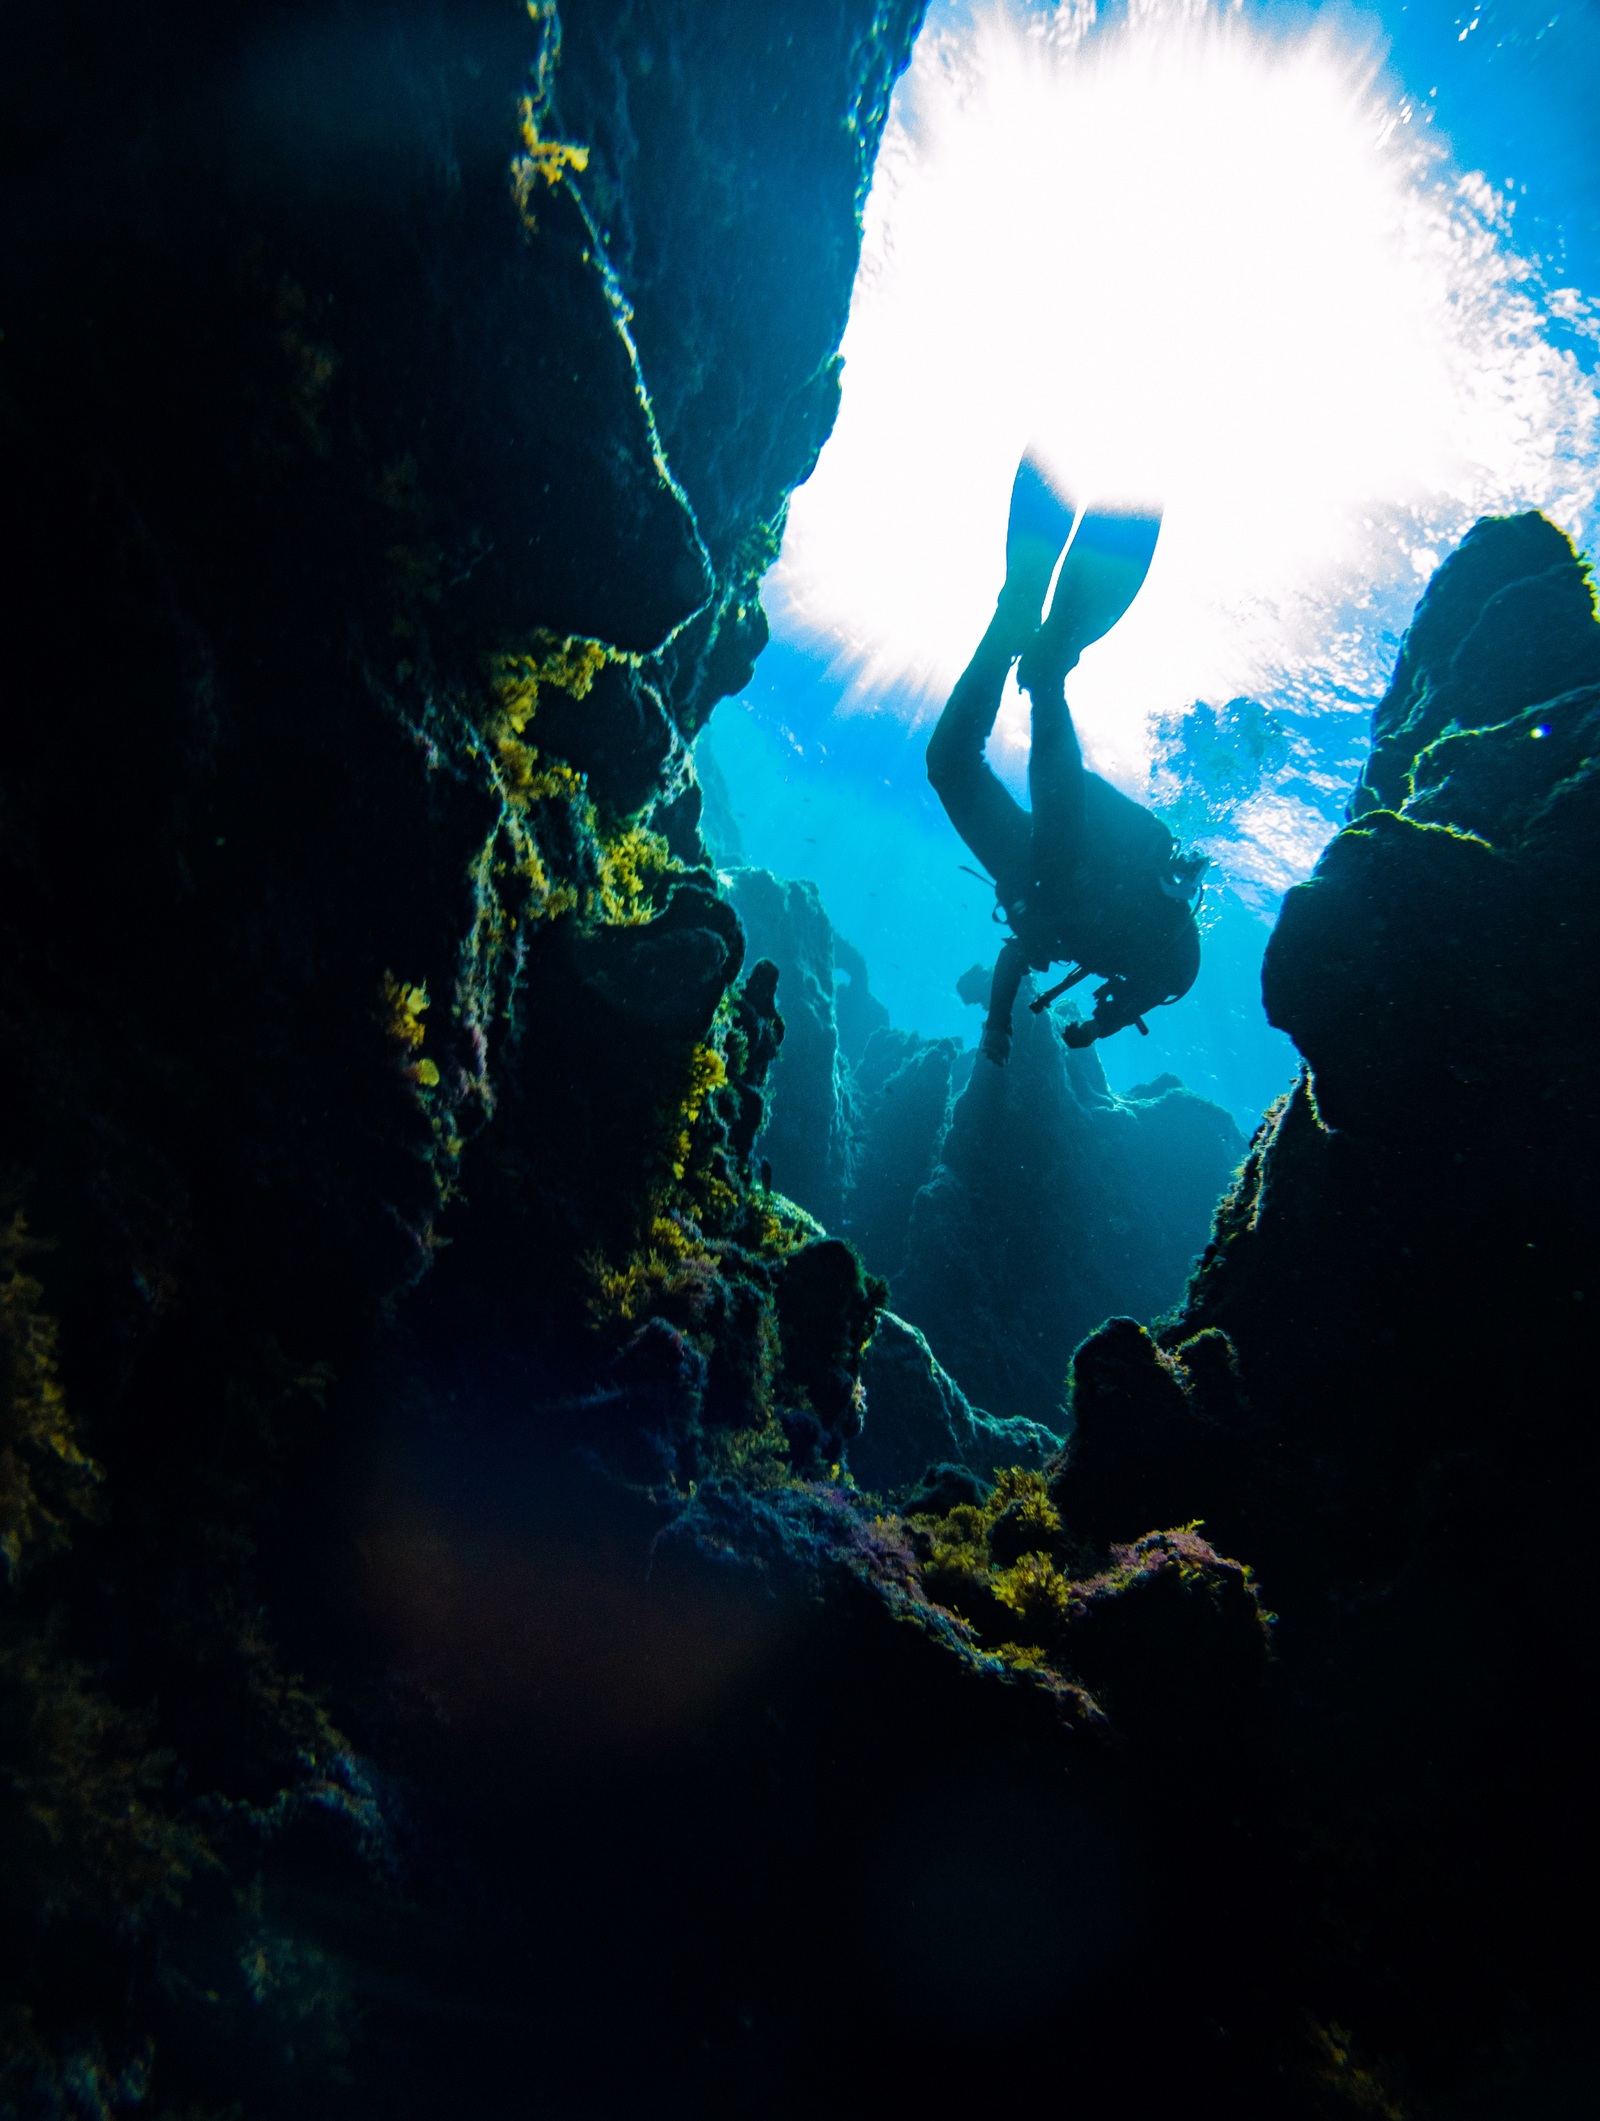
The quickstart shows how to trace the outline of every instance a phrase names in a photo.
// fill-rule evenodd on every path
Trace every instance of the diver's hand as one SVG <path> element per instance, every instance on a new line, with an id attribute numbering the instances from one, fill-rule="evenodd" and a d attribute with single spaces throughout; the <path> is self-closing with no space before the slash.
<path id="1" fill-rule="evenodd" d="M 979 1054 L 1001 1068 L 1007 1065 L 1012 1045 L 1012 1035 L 1009 1028 L 986 1022 L 979 1044 Z"/>
<path id="2" fill-rule="evenodd" d="M 1102 1027 L 1092 1019 L 1073 1021 L 1063 1026 L 1061 1034 L 1065 1045 L 1072 1050 L 1085 1050 L 1101 1035 Z"/>

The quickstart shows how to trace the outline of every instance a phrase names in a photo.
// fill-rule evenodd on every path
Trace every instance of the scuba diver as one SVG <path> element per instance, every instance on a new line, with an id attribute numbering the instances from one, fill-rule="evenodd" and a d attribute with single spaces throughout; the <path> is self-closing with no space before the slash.
<path id="1" fill-rule="evenodd" d="M 1078 509 L 1031 454 L 1023 457 L 1013 486 L 1006 544 L 1006 576 L 990 626 L 946 704 L 926 751 L 929 779 L 954 827 L 996 885 L 996 917 L 1011 928 L 995 966 L 980 1052 L 1000 1066 L 1009 1058 L 1013 1008 L 1023 973 L 1067 962 L 1069 976 L 1030 1005 L 1037 1012 L 1084 977 L 1099 976 L 1092 1018 L 1063 1027 L 1065 1044 L 1080 1049 L 1133 1023 L 1144 1034 L 1144 1012 L 1187 995 L 1199 971 L 1200 947 L 1195 912 L 1206 856 L 1186 852 L 1152 813 L 1086 769 L 1065 695 L 1065 681 L 1084 648 L 1103 637 L 1126 612 L 1149 570 L 1161 517 L 1129 510 Z M 1012 663 L 1031 703 L 1030 813 L 1014 799 L 986 762 L 985 751 Z M 1061 569 L 1047 617 L 1040 615 L 1059 559 Z"/>

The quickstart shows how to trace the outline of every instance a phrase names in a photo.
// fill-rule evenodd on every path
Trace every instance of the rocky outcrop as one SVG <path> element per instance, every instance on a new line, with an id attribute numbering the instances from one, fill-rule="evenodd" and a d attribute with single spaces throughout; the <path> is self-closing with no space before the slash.
<path id="1" fill-rule="evenodd" d="M 771 1171 L 771 1182 L 831 1229 L 839 1229 L 853 1162 L 853 1086 L 850 1066 L 841 1051 L 835 1005 L 835 935 L 813 883 L 780 879 L 759 868 L 744 868 L 729 873 L 727 888 L 754 951 L 778 967 L 778 1003 L 785 1027 L 782 1051 L 773 1068 L 766 1122 L 756 1152 Z"/>
<path id="2" fill-rule="evenodd" d="M 1176 1302 L 1245 1145 L 1226 1112 L 1164 1076 L 1122 1098 L 1111 1094 L 1096 1056 L 1067 1051 L 1048 1018 L 1021 1012 L 1017 1051 L 1008 1071 L 979 1066 L 955 1042 L 893 1028 L 870 990 L 865 960 L 833 930 L 814 886 L 741 867 L 726 879 L 752 950 L 778 966 L 777 1002 L 786 1026 L 756 1150 L 776 1186 L 856 1247 L 870 1271 L 891 1281 L 900 1310 L 932 1339 L 948 1369 L 1012 1417 L 1058 1431 L 1068 1360 L 1076 1343 L 1110 1313 L 1152 1316 Z"/>
<path id="3" fill-rule="evenodd" d="M 1207 1242 L 1213 1210 L 1246 1146 L 1226 1113 L 1167 1078 L 1121 1099 L 1110 1092 L 1096 1056 L 1066 1050 L 1048 1015 L 1031 1014 L 1026 989 L 1019 1003 L 1014 1051 L 1005 1070 L 980 1060 L 955 1104 L 934 1173 L 915 1197 L 901 1263 L 892 1278 L 894 1303 L 923 1328 L 940 1360 L 981 1402 L 998 1412 L 1058 1427 L 1068 1364 L 1075 1345 L 1112 1313 L 1155 1316 L 1180 1299 L 1189 1267 Z"/>
<path id="4" fill-rule="evenodd" d="M 952 1464 L 969 1470 L 985 1490 L 1001 1467 L 1039 1466 L 1059 1448 L 1060 1436 L 1024 1419 L 1000 1420 L 976 1409 L 934 1356 L 925 1335 L 890 1311 L 882 1313 L 860 1369 L 865 1403 L 861 1430 L 846 1452 L 850 1469 L 864 1488 L 882 1495 L 913 1488 L 934 1468 Z"/>
<path id="5" fill-rule="evenodd" d="M 565 9 L 562 65 L 553 85 L 559 124 L 588 150 L 583 190 L 591 221 L 620 280 L 668 462 L 690 496 L 717 582 L 713 599 L 660 657 L 660 678 L 686 733 L 699 728 L 719 698 L 743 689 L 767 635 L 757 584 L 774 557 L 790 491 L 808 476 L 838 412 L 841 340 L 859 246 L 859 221 L 892 88 L 924 9 L 918 0 L 750 8 L 732 0 L 591 0 Z"/>
<path id="6" fill-rule="evenodd" d="M 1204 1517 L 1207 1536 L 1250 1559 L 1281 1622 L 1273 1753 L 1293 1765 L 1294 1797 L 1271 1801 L 1257 1829 L 1308 1865 L 1316 1917 L 1272 1916 L 1296 1941 L 1292 1983 L 1320 2024 L 1327 2082 L 1375 2084 L 1394 2109 L 1471 2113 L 1557 2107 L 1581 2078 L 1572 1997 L 1594 1959 L 1582 1913 L 1595 1878 L 1585 1844 L 1595 1636 L 1585 1511 L 1595 1475 L 1594 1430 L 1582 1407 L 1598 1261 L 1589 1206 L 1597 1176 L 1595 851 L 1600 847 L 1600 689 L 1588 683 L 1600 646 L 1587 570 L 1541 517 L 1484 520 L 1430 584 L 1382 706 L 1360 812 L 1285 903 L 1263 971 L 1267 1013 L 1300 1044 L 1308 1070 L 1261 1128 L 1182 1314 L 1155 1338 L 1117 1321 L 1080 1348 L 1074 1368 L 1075 1435 L 1048 1488 L 1063 1525 L 1096 1546 L 1152 1523 Z"/>
<path id="7" fill-rule="evenodd" d="M 1357 815 L 1379 808 L 1399 809 L 1413 793 L 1414 764 L 1438 738 L 1452 731 L 1488 728 L 1534 702 L 1600 681 L 1590 593 L 1565 536 L 1542 515 L 1482 520 L 1432 578 L 1402 648 L 1391 683 L 1374 715 L 1372 749 L 1352 806 Z"/>
<path id="8" fill-rule="evenodd" d="M 852 1185 L 844 1212 L 843 1227 L 874 1270 L 892 1277 L 900 1271 L 915 1197 L 933 1173 L 949 1117 L 952 1076 L 960 1048 L 953 1039 L 931 1040 L 884 1026 L 874 1031 L 856 1063 L 856 1151 Z"/>

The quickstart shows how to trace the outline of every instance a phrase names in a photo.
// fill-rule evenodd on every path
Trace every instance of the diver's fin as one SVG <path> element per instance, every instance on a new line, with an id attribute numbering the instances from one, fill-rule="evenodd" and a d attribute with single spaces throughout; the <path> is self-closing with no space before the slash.
<path id="1" fill-rule="evenodd" d="M 1048 614 L 1022 660 L 1017 679 L 1024 687 L 1059 682 L 1077 661 L 1083 649 L 1108 634 L 1132 604 L 1150 569 L 1161 526 L 1161 511 L 1142 507 L 1103 508 L 1085 511 L 1063 562 Z"/>
<path id="2" fill-rule="evenodd" d="M 1077 504 L 1031 450 L 1020 460 L 1012 489 L 1006 537 L 1006 596 L 1027 609 L 1029 626 L 1037 625 L 1056 565 L 1070 538 Z"/>

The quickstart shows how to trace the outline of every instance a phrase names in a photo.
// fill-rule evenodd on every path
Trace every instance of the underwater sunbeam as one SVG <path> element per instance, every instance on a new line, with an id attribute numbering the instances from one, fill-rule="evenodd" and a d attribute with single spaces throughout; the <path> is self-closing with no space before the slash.
<path id="1" fill-rule="evenodd" d="M 1510 244 L 1514 199 L 1462 172 L 1349 27 L 1273 35 L 1240 10 L 1149 0 L 1113 25 L 1095 26 L 1093 6 L 936 15 L 901 86 L 866 213 L 866 242 L 849 324 L 841 417 L 811 481 L 797 493 L 770 597 L 779 633 L 835 656 L 856 697 L 919 720 L 942 697 L 983 627 L 999 582 L 1007 486 L 1023 445 L 1040 441 L 1071 468 L 1076 490 L 1161 492 L 1167 521 L 1148 587 L 1126 623 L 1084 658 L 1072 702 L 1099 766 L 1128 782 L 1149 770 L 1149 720 L 1203 696 L 1365 707 L 1377 694 L 1420 579 L 1478 512 L 1540 506 L 1581 540 L 1596 496 L 1595 381 L 1561 339 L 1575 291 L 1550 289 Z M 1315 854 L 1314 835 L 1286 854 L 1284 882 Z"/>

